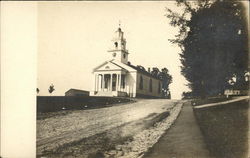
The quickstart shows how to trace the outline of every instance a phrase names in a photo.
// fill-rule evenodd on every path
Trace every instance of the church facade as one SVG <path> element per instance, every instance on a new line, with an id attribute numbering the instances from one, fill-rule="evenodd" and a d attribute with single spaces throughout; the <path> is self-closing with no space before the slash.
<path id="1" fill-rule="evenodd" d="M 128 60 L 128 56 L 129 54 L 126 48 L 126 39 L 124 38 L 124 34 L 120 27 L 118 28 L 112 41 L 112 48 L 108 51 L 112 57 L 109 61 L 104 62 L 95 68 L 94 68 L 93 72 L 95 80 L 93 90 L 90 95 L 95 96 L 104 96 L 137 97 L 141 97 L 158 98 L 162 97 L 162 80 L 154 76 L 149 72 L 144 69 L 144 68 L 132 65 Z"/>

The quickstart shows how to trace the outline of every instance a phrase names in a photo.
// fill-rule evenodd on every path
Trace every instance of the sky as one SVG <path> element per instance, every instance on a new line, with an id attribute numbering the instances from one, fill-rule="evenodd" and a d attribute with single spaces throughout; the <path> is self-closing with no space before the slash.
<path id="1" fill-rule="evenodd" d="M 110 54 L 106 51 L 110 48 L 113 35 L 119 26 L 119 20 L 127 42 L 127 48 L 129 52 L 128 60 L 134 65 L 143 65 L 146 69 L 149 67 L 168 68 L 170 73 L 173 77 L 173 82 L 170 86 L 172 98 L 179 99 L 183 91 L 189 91 L 188 87 L 186 86 L 187 82 L 180 72 L 180 65 L 179 56 L 180 50 L 178 46 L 170 43 L 168 39 L 174 39 L 176 34 L 178 33 L 178 29 L 169 25 L 169 19 L 165 16 L 167 7 L 177 11 L 181 11 L 176 8 L 174 1 L 161 1 L 157 2 L 147 1 L 118 2 L 116 1 L 106 2 L 102 1 L 96 2 L 82 1 L 68 2 L 38 2 L 38 87 L 40 91 L 39 95 L 49 95 L 48 88 L 52 83 L 55 87 L 54 96 L 63 95 L 68 89 L 73 88 L 93 91 L 94 79 L 92 71 L 95 67 L 101 64 L 105 61 L 111 59 Z"/>

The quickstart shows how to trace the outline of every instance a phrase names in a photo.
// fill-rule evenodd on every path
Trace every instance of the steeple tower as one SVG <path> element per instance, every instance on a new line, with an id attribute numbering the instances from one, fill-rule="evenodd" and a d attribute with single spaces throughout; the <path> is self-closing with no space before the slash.
<path id="1" fill-rule="evenodd" d="M 128 54 L 129 54 L 127 49 L 126 48 L 126 40 L 123 35 L 125 34 L 121 31 L 120 24 L 119 25 L 119 26 L 116 32 L 115 33 L 113 38 L 112 41 L 111 49 L 107 51 L 111 53 L 113 59 L 117 60 L 125 64 L 127 64 L 128 60 Z"/>

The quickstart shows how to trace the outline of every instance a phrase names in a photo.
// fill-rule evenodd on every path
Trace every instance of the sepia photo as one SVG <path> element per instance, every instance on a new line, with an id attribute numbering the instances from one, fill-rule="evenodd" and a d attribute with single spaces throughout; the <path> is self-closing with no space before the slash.
<path id="1" fill-rule="evenodd" d="M 6 64 L 10 60 L 13 66 L 17 60 L 20 66 L 30 62 L 35 66 L 25 65 L 32 68 L 34 84 L 31 88 L 33 101 L 31 107 L 22 107 L 24 114 L 17 107 L 1 108 L 1 154 L 3 158 L 33 157 L 44 158 L 250 158 L 249 105 L 249 87 L 250 73 L 249 50 L 249 1 L 239 0 L 172 0 L 170 1 L 50 1 L 1 3 L 3 21 L 1 35 L 4 31 L 1 42 L 2 48 L 7 48 L 8 36 L 7 23 L 11 24 L 10 31 L 14 37 L 26 36 L 25 32 L 16 35 L 13 21 L 8 19 L 19 16 L 19 12 L 24 12 L 27 18 L 21 29 L 30 26 L 27 32 L 35 32 L 31 36 L 27 34 L 33 42 L 31 51 L 33 55 L 29 61 L 24 53 L 21 58 L 8 55 L 8 49 L 2 49 L 1 56 L 5 73 L 12 70 Z M 7 93 L 1 87 L 1 107 L 12 105 L 4 99 L 16 100 L 10 97 L 11 92 Z M 21 152 L 26 140 L 33 147 L 32 152 Z M 12 84 L 8 78 L 1 78 L 2 85 Z M 16 153 L 10 149 L 13 142 L 18 149 Z M 26 72 L 18 74 L 25 82 Z M 31 117 L 25 117 L 28 121 L 25 126 L 21 120 L 27 115 Z M 9 121 L 12 115 L 17 121 Z M 15 90 L 14 86 L 4 89 Z M 27 83 L 22 86 L 16 88 L 24 88 Z M 13 129 L 21 129 L 19 133 Z M 17 18 L 19 24 L 22 18 Z M 11 124 L 13 130 L 7 127 Z M 28 130 L 33 135 L 29 137 Z M 24 129 L 27 125 L 32 128 Z M 8 134 L 12 130 L 14 135 Z M 18 144 L 15 140 L 22 141 Z"/>

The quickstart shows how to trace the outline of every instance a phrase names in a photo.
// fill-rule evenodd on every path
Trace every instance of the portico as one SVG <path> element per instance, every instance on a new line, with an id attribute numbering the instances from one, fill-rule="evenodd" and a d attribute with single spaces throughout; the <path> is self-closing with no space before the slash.
<path id="1" fill-rule="evenodd" d="M 113 96 L 118 96 L 123 95 L 121 96 L 126 96 L 126 72 L 124 71 L 106 71 L 102 72 L 94 72 L 95 78 L 95 86 L 94 91 L 95 89 L 95 93 L 97 96 L 99 92 L 100 95 L 106 94 L 107 95 L 109 94 Z"/>

